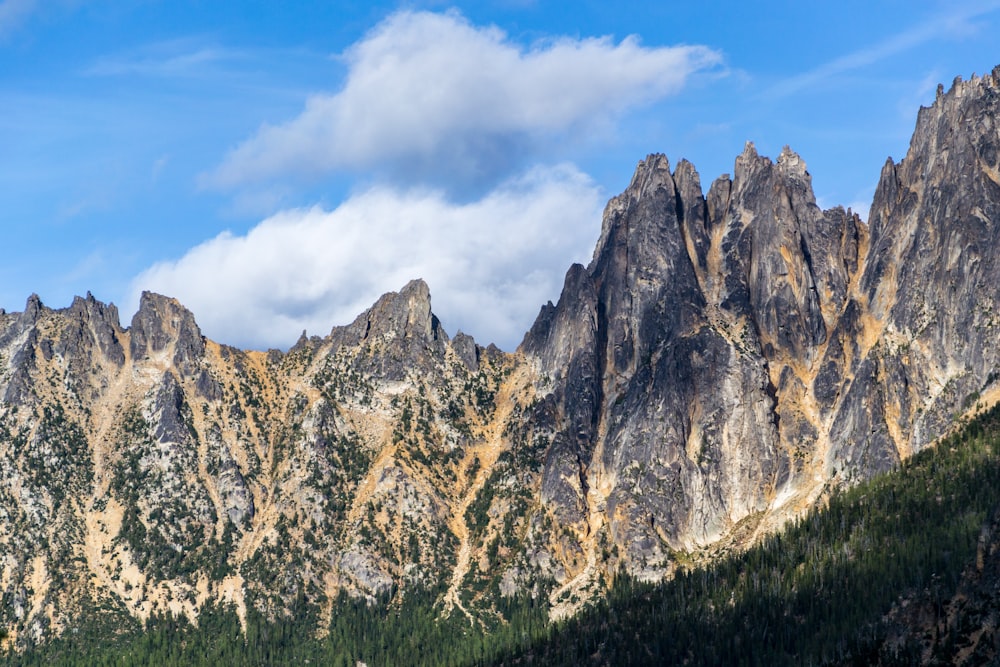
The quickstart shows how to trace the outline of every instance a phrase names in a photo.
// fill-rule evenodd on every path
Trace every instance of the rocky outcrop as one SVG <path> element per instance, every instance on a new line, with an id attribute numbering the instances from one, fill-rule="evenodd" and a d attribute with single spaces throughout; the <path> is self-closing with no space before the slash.
<path id="1" fill-rule="evenodd" d="M 412 280 L 398 293 L 389 293 L 383 296 L 368 310 L 363 313 L 351 324 L 345 327 L 335 327 L 329 338 L 335 347 L 348 348 L 360 347 L 362 352 L 357 358 L 358 368 L 388 379 L 402 379 L 408 373 L 428 365 L 435 358 L 443 355 L 448 338 L 436 316 L 431 312 L 429 288 L 423 280 Z"/>

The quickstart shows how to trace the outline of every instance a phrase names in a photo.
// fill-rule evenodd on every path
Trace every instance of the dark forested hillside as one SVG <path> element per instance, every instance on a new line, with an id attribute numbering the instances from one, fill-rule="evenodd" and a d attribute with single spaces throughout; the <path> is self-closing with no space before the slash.
<path id="1" fill-rule="evenodd" d="M 140 627 L 114 629 L 97 625 L 22 654 L 8 654 L 5 665 L 100 665 L 305 664 L 434 665 L 811 664 L 905 664 L 934 663 L 983 664 L 997 660 L 996 602 L 1000 568 L 997 519 L 1000 508 L 1000 408 L 992 408 L 935 447 L 905 461 L 899 469 L 844 492 L 833 492 L 827 507 L 812 512 L 751 550 L 704 567 L 680 571 L 673 580 L 659 585 L 640 584 L 622 575 L 605 600 L 571 620 L 548 626 L 542 606 L 526 597 L 508 606 L 492 624 L 470 624 L 466 618 L 444 615 L 435 592 L 390 595 L 384 605 L 370 605 L 342 596 L 335 605 L 328 628 L 320 639 L 312 633 L 317 621 L 305 607 L 278 623 L 250 617 L 244 634 L 233 610 L 213 609 L 200 615 L 198 629 L 174 618 L 159 617 Z"/>

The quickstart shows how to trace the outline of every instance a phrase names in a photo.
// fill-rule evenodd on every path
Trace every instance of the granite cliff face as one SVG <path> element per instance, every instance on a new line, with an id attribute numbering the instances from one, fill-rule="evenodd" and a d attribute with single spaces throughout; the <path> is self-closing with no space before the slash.
<path id="1" fill-rule="evenodd" d="M 813 488 L 824 429 L 812 384 L 830 332 L 836 327 L 868 238 L 859 218 L 840 209 L 823 212 L 816 205 L 803 161 L 787 148 L 775 163 L 759 156 L 750 143 L 736 161 L 734 176 L 717 179 L 703 196 L 697 172 L 685 161 L 671 173 L 666 157 L 655 155 L 640 163 L 629 189 L 607 205 L 601 239 L 589 267 L 572 267 L 558 306 L 546 306 L 520 348 L 543 377 L 555 377 L 554 388 L 546 397 L 561 415 L 543 475 L 541 498 L 593 551 L 606 542 L 615 546 L 626 568 L 641 576 L 658 576 L 671 568 L 673 551 L 691 551 L 714 543 L 737 530 L 753 531 L 762 517 L 797 496 L 813 499 L 820 489 Z M 599 572 L 582 572 L 581 586 Z"/>
<path id="2" fill-rule="evenodd" d="M 831 487 L 873 475 L 935 441 L 960 417 L 1000 399 L 1000 359 L 996 344 L 1000 314 L 1000 67 L 990 75 L 955 84 L 920 114 L 908 156 L 883 168 L 868 225 L 848 210 L 817 208 L 805 162 L 788 148 L 774 162 L 747 145 L 732 171 L 704 191 L 693 165 L 653 154 L 640 163 L 626 192 L 609 202 L 593 260 L 570 268 L 558 304 L 546 304 L 515 354 L 483 347 L 461 332 L 450 339 L 432 312 L 428 285 L 415 280 L 325 337 L 303 337 L 287 352 L 245 352 L 204 339 L 191 313 L 173 299 L 146 293 L 129 327 L 122 328 L 116 308 L 88 297 L 54 311 L 32 296 L 21 313 L 0 313 L 0 622 L 16 645 L 60 634 L 89 614 L 126 622 L 169 611 L 194 618 L 207 603 L 232 604 L 239 614 L 277 615 L 293 604 L 308 604 L 323 621 L 340 592 L 373 598 L 395 591 L 429 590 L 445 614 L 495 615 L 504 596 L 527 595 L 546 600 L 555 616 L 571 612 L 621 568 L 646 579 L 751 540 L 821 499 Z"/>

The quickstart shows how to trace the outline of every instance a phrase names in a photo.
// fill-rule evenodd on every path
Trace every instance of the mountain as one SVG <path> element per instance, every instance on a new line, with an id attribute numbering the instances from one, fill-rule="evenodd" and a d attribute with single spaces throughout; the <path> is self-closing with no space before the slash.
<path id="1" fill-rule="evenodd" d="M 278 621 L 295 608 L 322 630 L 343 611 L 344 596 L 376 602 L 427 599 L 440 615 L 488 625 L 502 620 L 513 601 L 531 599 L 559 619 L 604 593 L 616 572 L 651 582 L 756 542 L 843 488 L 894 468 L 1000 397 L 1000 259 L 1000 74 L 1000 67 L 988 75 L 956 82 L 921 113 L 905 159 L 884 165 L 867 225 L 848 209 L 819 210 L 804 161 L 787 147 L 774 163 L 747 144 L 733 170 L 703 190 L 694 166 L 652 154 L 640 163 L 627 190 L 609 202 L 591 264 L 570 266 L 558 304 L 545 304 L 516 353 L 481 346 L 462 332 L 450 338 L 431 310 L 429 286 L 417 279 L 325 337 L 303 337 L 287 352 L 242 351 L 205 339 L 191 313 L 175 300 L 147 292 L 127 329 L 115 308 L 88 295 L 57 311 L 30 297 L 22 313 L 0 313 L 0 619 L 9 646 L 27 647 L 99 621 L 124 630 L 168 614 L 196 620 L 209 609 L 232 608 L 245 628 L 259 618 Z"/>
<path id="2" fill-rule="evenodd" d="M 594 565 L 604 544 L 612 545 L 630 573 L 652 579 L 669 572 L 678 552 L 691 552 L 732 537 L 772 530 L 788 517 L 814 504 L 832 484 L 852 483 L 889 469 L 947 431 L 957 417 L 1000 397 L 998 346 L 1000 205 L 997 69 L 991 75 L 956 84 L 920 114 L 909 152 L 899 165 L 888 161 L 882 171 L 868 226 L 850 211 L 818 209 L 803 160 L 786 148 L 775 163 L 758 155 L 751 143 L 737 159 L 733 176 L 716 179 L 704 196 L 694 167 L 682 161 L 672 173 L 664 156 L 649 156 L 639 167 L 627 191 L 607 204 L 600 241 L 590 266 L 571 268 L 558 305 L 545 307 L 520 348 L 542 378 L 553 378 L 549 414 L 559 415 L 542 474 L 541 499 L 584 549 L 588 564 L 563 590 L 567 592 L 603 575 Z"/>

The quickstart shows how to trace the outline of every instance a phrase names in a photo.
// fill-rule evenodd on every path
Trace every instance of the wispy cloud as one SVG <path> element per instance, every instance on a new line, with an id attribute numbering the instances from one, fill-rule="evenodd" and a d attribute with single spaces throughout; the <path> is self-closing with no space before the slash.
<path id="1" fill-rule="evenodd" d="M 609 38 L 555 39 L 526 48 L 512 41 L 499 28 L 474 26 L 457 13 L 402 12 L 392 15 L 341 56 L 349 70 L 340 92 L 310 96 L 301 115 L 284 124 L 266 125 L 230 153 L 219 167 L 203 177 L 203 185 L 224 189 L 286 177 L 314 176 L 341 169 L 378 172 L 402 183 L 431 183 L 441 187 L 490 186 L 510 175 L 562 133 L 575 131 L 585 137 L 587 128 L 618 117 L 630 109 L 677 92 L 693 74 L 718 66 L 721 54 L 703 46 L 645 47 L 633 36 L 616 43 Z"/>
<path id="2" fill-rule="evenodd" d="M 132 76 L 161 77 L 171 77 L 199 75 L 222 62 L 241 58 L 241 54 L 233 50 L 202 44 L 193 39 L 178 39 L 146 45 L 139 49 L 124 53 L 109 55 L 101 58 L 84 69 L 84 75 L 99 77 Z"/>
<path id="3" fill-rule="evenodd" d="M 37 0 L 2 0 L 0 3 L 0 38 L 4 38 L 23 24 L 29 15 L 35 11 L 38 5 Z"/>
<path id="4" fill-rule="evenodd" d="M 104 270 L 107 263 L 107 259 L 103 251 L 99 250 L 95 250 L 83 257 L 73 266 L 59 276 L 61 281 L 66 284 L 73 284 L 78 283 L 83 280 L 91 278 L 100 273 Z"/>
<path id="5" fill-rule="evenodd" d="M 376 187 L 349 199 L 330 212 L 319 208 L 285 211 L 260 223 L 245 235 L 225 233 L 194 248 L 178 260 L 156 264 L 136 278 L 126 311 L 137 303 L 139 290 L 148 289 L 175 296 L 192 309 L 207 335 L 227 343 L 253 347 L 288 347 L 303 329 L 325 334 L 333 324 L 346 324 L 384 292 L 401 288 L 412 278 L 423 277 L 433 290 L 435 311 L 452 334 L 458 328 L 511 350 L 530 325 L 541 303 L 556 298 L 569 262 L 586 260 L 598 234 L 602 196 L 594 182 L 571 166 L 537 169 L 504 183 L 478 202 L 454 203 L 438 191 Z"/>
<path id="6" fill-rule="evenodd" d="M 168 154 L 161 156 L 154 160 L 150 170 L 150 181 L 154 183 L 158 181 L 170 162 L 171 156 Z"/>
<path id="7" fill-rule="evenodd" d="M 972 20 L 1000 10 L 1000 0 L 989 1 L 948 7 L 948 11 L 938 14 L 927 20 L 870 46 L 841 56 L 808 71 L 784 80 L 769 88 L 765 94 L 770 97 L 782 97 L 819 84 L 835 76 L 860 69 L 933 41 L 962 35 L 976 30 Z"/>

